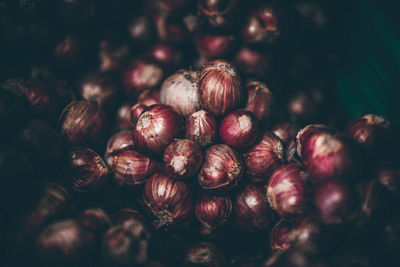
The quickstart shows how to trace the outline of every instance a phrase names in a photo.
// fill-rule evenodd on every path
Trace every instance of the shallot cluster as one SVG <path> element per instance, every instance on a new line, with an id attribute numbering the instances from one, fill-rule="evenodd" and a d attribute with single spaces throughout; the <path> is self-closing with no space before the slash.
<path id="1" fill-rule="evenodd" d="M 62 0 L 0 1 L 1 57 L 0 78 L 0 266 L 141 266 L 145 267 L 192 266 L 322 267 L 345 266 L 400 266 L 400 166 L 398 133 L 392 117 L 379 114 L 350 115 L 340 109 L 333 92 L 334 76 L 342 59 L 337 38 L 341 27 L 349 27 L 340 16 L 349 3 L 309 0 L 284 1 L 272 0 L 152 0 L 148 1 Z"/>

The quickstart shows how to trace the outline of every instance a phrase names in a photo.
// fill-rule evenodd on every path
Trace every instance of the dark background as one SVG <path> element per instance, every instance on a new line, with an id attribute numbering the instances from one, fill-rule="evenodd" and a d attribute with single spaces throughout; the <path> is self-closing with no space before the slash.
<path id="1" fill-rule="evenodd" d="M 398 73 L 400 69 L 400 24 L 398 20 L 398 13 L 399 4 L 395 1 L 355 0 L 357 1 L 320 1 L 332 6 L 330 15 L 329 28 L 322 34 L 296 38 L 281 50 L 288 55 L 297 49 L 308 53 L 323 48 L 327 53 L 335 51 L 335 67 L 329 62 L 321 60 L 310 75 L 319 76 L 331 75 L 332 90 L 338 93 L 341 105 L 354 117 L 367 113 L 377 113 L 385 115 L 399 128 L 400 124 L 400 109 L 397 103 L 399 83 Z M 89 12 L 84 8 L 91 9 L 91 5 L 80 7 L 76 12 L 89 13 L 90 17 L 82 23 L 73 24 L 74 18 L 69 17 L 61 1 L 0 0 L 0 72 L 3 77 L 11 74 L 26 75 L 31 72 L 33 67 L 46 66 L 63 78 L 73 82 L 77 77 L 66 72 L 74 70 L 57 69 L 57 64 L 52 57 L 55 48 L 68 32 L 85 36 L 89 50 L 82 55 L 83 73 L 96 68 L 98 43 L 102 40 L 112 40 L 120 44 L 129 43 L 126 26 L 134 17 L 147 12 L 143 1 L 118 0 L 114 1 L 95 1 L 96 7 Z M 143 52 L 142 48 L 132 44 L 132 57 Z M 281 72 L 285 76 L 285 66 Z M 184 65 L 190 65 L 190 61 Z"/>

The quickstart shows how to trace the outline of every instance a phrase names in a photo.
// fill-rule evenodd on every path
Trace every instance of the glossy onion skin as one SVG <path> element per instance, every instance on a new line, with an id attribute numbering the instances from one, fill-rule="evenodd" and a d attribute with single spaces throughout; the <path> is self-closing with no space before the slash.
<path id="1" fill-rule="evenodd" d="M 282 251 L 286 250 L 292 246 L 294 242 L 292 233 L 293 223 L 289 221 L 285 221 L 284 219 L 281 219 L 278 223 L 277 222 L 271 230 L 269 235 L 269 239 L 270 245 L 273 251 Z"/>
<path id="2" fill-rule="evenodd" d="M 217 228 L 226 222 L 230 215 L 232 211 L 232 202 L 228 196 L 220 196 L 210 195 L 205 193 L 201 193 L 197 200 L 195 207 L 195 214 L 198 220 L 209 229 L 213 229 Z"/>
<path id="3" fill-rule="evenodd" d="M 115 182 L 120 185 L 137 185 L 146 182 L 149 177 L 157 171 L 161 169 L 162 167 L 161 163 L 146 156 L 136 151 L 131 149 L 127 149 L 113 154 L 109 154 L 106 158 L 106 161 L 113 173 Z"/>
<path id="4" fill-rule="evenodd" d="M 71 144 L 75 145 L 80 144 L 95 143 L 101 140 L 106 130 L 108 124 L 106 116 L 102 109 L 95 102 L 85 101 L 73 101 L 63 111 L 59 118 L 60 124 L 60 135 L 66 139 Z"/>
<path id="5" fill-rule="evenodd" d="M 282 141 L 274 134 L 268 131 L 265 131 L 256 143 L 246 151 L 243 155 L 244 161 L 246 165 L 246 172 L 250 179 L 254 182 L 266 182 L 270 174 L 278 167 L 283 163 L 284 159 L 284 150 Z"/>
<path id="6" fill-rule="evenodd" d="M 297 126 L 290 122 L 283 122 L 276 124 L 271 131 L 276 135 L 286 144 L 292 143 L 290 142 L 294 140 L 295 140 L 298 130 Z"/>
<path id="7" fill-rule="evenodd" d="M 311 176 L 311 180 L 316 183 L 331 179 L 343 179 L 348 180 L 354 178 L 358 173 L 358 168 L 357 157 L 355 157 L 357 150 L 353 143 L 354 141 L 343 135 L 333 135 L 326 133 L 322 133 L 318 134 L 314 134 L 304 142 L 301 159 L 304 166 Z"/>
<path id="8" fill-rule="evenodd" d="M 260 82 L 255 81 L 251 81 L 246 84 L 245 88 L 247 89 L 248 99 L 246 105 L 244 109 L 249 111 L 253 113 L 256 118 L 260 121 L 262 125 L 270 125 L 272 120 L 275 106 L 275 99 L 272 93 L 265 84 Z"/>
<path id="9" fill-rule="evenodd" d="M 252 113 L 248 111 L 242 110 L 237 110 L 232 112 L 225 116 L 220 125 L 219 131 L 221 140 L 225 143 L 235 148 L 245 148 L 249 146 L 254 143 L 258 136 L 258 123 L 256 119 Z"/>
<path id="10" fill-rule="evenodd" d="M 130 120 L 132 125 L 135 126 L 142 112 L 145 110 L 146 106 L 142 104 L 137 103 L 131 107 L 130 116 Z"/>
<path id="11" fill-rule="evenodd" d="M 139 150 L 152 155 L 161 156 L 164 150 L 174 138 L 179 138 L 183 131 L 183 120 L 176 110 L 169 106 L 161 104 L 158 104 L 147 108 L 140 116 L 133 133 L 134 137 L 134 142 Z"/>
<path id="12" fill-rule="evenodd" d="M 203 148 L 207 147 L 215 143 L 217 138 L 217 134 L 218 124 L 217 120 L 213 114 L 204 110 L 201 110 L 191 114 L 187 119 L 185 126 L 185 138 L 192 140 L 196 142 Z"/>
<path id="13" fill-rule="evenodd" d="M 205 151 L 205 159 L 199 175 L 198 176 L 198 182 L 203 189 L 210 190 L 217 192 L 223 192 L 228 191 L 237 185 L 242 177 L 244 172 L 244 165 L 241 156 L 234 150 L 227 145 L 222 144 L 218 144 L 212 146 Z"/>
<path id="14" fill-rule="evenodd" d="M 223 60 L 217 60 L 209 62 L 202 70 L 200 77 L 198 90 L 203 107 L 215 115 L 220 116 L 225 114 L 237 107 L 241 103 L 242 95 L 242 91 L 240 78 L 235 68 L 229 63 Z"/>
<path id="15" fill-rule="evenodd" d="M 267 187 L 267 198 L 271 207 L 280 215 L 284 217 L 302 214 L 307 210 L 309 199 L 310 201 L 310 192 L 308 182 L 308 175 L 298 164 L 288 164 L 282 166 L 275 170 L 269 179 Z"/>
<path id="16" fill-rule="evenodd" d="M 316 187 L 315 192 L 314 204 L 317 210 L 319 217 L 321 221 L 327 224 L 339 224 L 345 222 L 349 220 L 353 214 L 354 209 L 358 200 L 354 197 L 356 194 L 349 186 L 339 180 L 335 179 L 331 179 L 324 182 L 320 184 Z"/>
<path id="17" fill-rule="evenodd" d="M 368 153 L 375 159 L 383 159 L 388 158 L 388 154 L 392 148 L 394 142 L 392 128 L 390 122 L 385 118 L 381 116 L 373 114 L 367 114 L 363 116 L 355 119 L 348 123 L 346 130 L 349 135 L 358 143 L 365 148 Z"/>
<path id="18" fill-rule="evenodd" d="M 134 149 L 133 135 L 131 130 L 123 130 L 121 131 L 116 133 L 112 136 L 111 137 L 107 143 L 105 156 L 119 152 L 123 150 L 132 149 Z"/>
<path id="19" fill-rule="evenodd" d="M 131 123 L 133 127 L 134 129 L 140 116 L 148 106 L 155 105 L 160 103 L 159 99 L 160 91 L 155 90 L 157 91 L 144 90 L 139 96 L 137 100 L 137 103 L 131 107 L 130 118 Z"/>
<path id="20" fill-rule="evenodd" d="M 193 216 L 193 207 L 190 188 L 186 183 L 169 178 L 165 173 L 155 173 L 146 184 L 143 191 L 143 201 L 145 205 L 152 213 L 156 218 L 157 228 L 171 224 L 183 226 L 189 224 Z"/>
<path id="21" fill-rule="evenodd" d="M 186 117 L 191 114 L 195 112 L 201 108 L 200 98 L 199 97 L 197 88 L 198 84 L 199 73 L 195 71 L 178 70 L 175 74 L 168 77 L 163 83 L 161 87 L 160 94 L 160 102 L 163 104 L 169 105 L 175 108 L 182 116 Z"/>
<path id="22" fill-rule="evenodd" d="M 323 133 L 334 134 L 336 131 L 332 128 L 328 126 L 321 124 L 309 124 L 298 132 L 296 136 L 296 149 L 298 156 L 302 157 L 302 154 L 305 142 L 313 136 L 316 135 Z"/>
<path id="23" fill-rule="evenodd" d="M 70 165 L 71 185 L 72 189 L 76 192 L 80 192 L 85 193 L 92 192 L 98 190 L 104 183 L 108 178 L 109 174 L 109 170 L 107 166 L 101 157 L 96 152 L 89 148 L 74 148 L 69 152 L 70 158 Z"/>
<path id="24" fill-rule="evenodd" d="M 266 194 L 265 188 L 263 185 L 251 184 L 247 184 L 237 195 L 235 200 L 234 207 L 234 218 L 236 223 L 242 230 L 249 231 L 253 231 L 262 230 L 266 229 L 271 226 L 273 222 L 272 215 L 272 211 L 265 196 Z"/>
<path id="25" fill-rule="evenodd" d="M 310 217 L 306 217 L 304 218 L 299 218 L 292 221 L 289 221 L 282 219 L 273 227 L 270 233 L 270 244 L 272 249 L 276 251 L 283 251 L 288 249 L 294 246 L 309 250 L 314 251 L 318 249 L 318 243 L 328 237 L 323 225 L 314 218 Z"/>
<path id="26" fill-rule="evenodd" d="M 147 107 L 153 105 L 159 104 L 160 102 L 159 98 L 160 93 L 159 90 L 152 90 L 154 91 L 148 90 L 144 90 L 139 96 L 136 102 Z"/>
<path id="27" fill-rule="evenodd" d="M 202 164 L 203 160 L 203 154 L 201 149 L 198 144 L 191 140 L 183 139 L 178 139 L 169 144 L 165 150 L 163 159 L 164 161 L 164 170 L 171 175 L 171 177 L 181 180 L 189 178 L 197 174 Z"/>

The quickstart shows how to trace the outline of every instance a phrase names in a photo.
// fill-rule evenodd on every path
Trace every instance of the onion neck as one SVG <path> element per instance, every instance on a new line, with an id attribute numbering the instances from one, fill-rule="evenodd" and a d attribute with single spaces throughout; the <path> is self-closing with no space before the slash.
<path id="1" fill-rule="evenodd" d="M 167 226 L 173 223 L 173 220 L 172 215 L 169 211 L 165 210 L 158 211 L 156 215 L 157 219 L 155 222 L 155 225 L 156 229 L 159 229 L 164 226 Z"/>

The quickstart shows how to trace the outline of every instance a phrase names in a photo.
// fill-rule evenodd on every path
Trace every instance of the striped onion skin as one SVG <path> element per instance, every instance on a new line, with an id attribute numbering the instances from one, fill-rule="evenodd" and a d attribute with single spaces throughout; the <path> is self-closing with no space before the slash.
<path id="1" fill-rule="evenodd" d="M 225 223 L 228 219 L 232 211 L 232 204 L 231 199 L 227 196 L 219 196 L 211 195 L 206 193 L 202 193 L 197 200 L 195 208 L 195 214 L 198 220 L 209 229 L 214 229 L 219 227 Z"/>
<path id="2" fill-rule="evenodd" d="M 236 69 L 229 63 L 223 60 L 216 60 L 208 63 L 202 70 L 200 76 L 198 90 L 202 105 L 206 110 L 217 116 L 222 116 L 226 114 L 239 106 L 241 103 L 243 96 L 240 77 Z"/>
<path id="3" fill-rule="evenodd" d="M 280 167 L 274 171 L 269 180 L 267 187 L 267 196 L 270 206 L 283 217 L 302 214 L 306 211 L 310 200 L 310 195 L 308 174 L 302 169 L 302 167 L 296 164 L 288 164 Z"/>
<path id="4" fill-rule="evenodd" d="M 146 184 L 143 191 L 143 195 L 142 195 L 144 204 L 154 216 L 156 220 L 152 223 L 158 228 L 174 224 L 175 225 L 184 226 L 189 224 L 193 217 L 193 206 L 190 187 L 183 182 L 170 178 L 167 174 L 160 172 L 154 174 Z"/>

